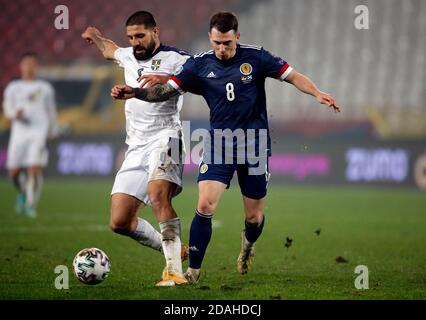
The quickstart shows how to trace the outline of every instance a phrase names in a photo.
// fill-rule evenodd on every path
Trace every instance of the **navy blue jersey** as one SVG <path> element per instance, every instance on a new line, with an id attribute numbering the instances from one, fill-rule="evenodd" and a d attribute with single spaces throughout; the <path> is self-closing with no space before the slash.
<path id="1" fill-rule="evenodd" d="M 235 56 L 228 60 L 219 60 L 215 55 L 213 49 L 190 58 L 186 62 L 169 81 L 172 86 L 181 92 L 188 91 L 202 95 L 205 99 L 210 109 L 210 121 L 212 136 L 215 129 L 229 129 L 233 131 L 241 128 L 245 133 L 249 129 L 257 129 L 252 131 L 258 132 L 261 128 L 267 135 L 267 150 L 258 150 L 262 153 L 267 152 L 270 156 L 270 142 L 265 93 L 265 79 L 269 77 L 283 81 L 292 70 L 288 63 L 281 58 L 275 56 L 258 46 L 238 44 Z M 258 138 L 256 133 L 255 142 L 258 146 Z"/>

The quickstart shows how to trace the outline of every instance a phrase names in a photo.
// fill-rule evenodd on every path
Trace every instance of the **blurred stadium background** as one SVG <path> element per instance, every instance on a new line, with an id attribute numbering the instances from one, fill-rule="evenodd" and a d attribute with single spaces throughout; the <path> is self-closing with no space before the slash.
<path id="1" fill-rule="evenodd" d="M 18 0 L 13 2 L 1 0 L 2 16 L 0 23 L 2 58 L 0 64 L 0 89 L 3 90 L 8 81 L 19 76 L 18 64 L 21 54 L 30 50 L 40 54 L 42 65 L 40 76 L 52 82 L 55 87 L 61 125 L 70 130 L 68 136 L 52 144 L 50 165 L 46 174 L 57 176 L 113 176 L 116 169 L 117 157 L 121 157 L 124 135 L 124 114 L 121 102 L 114 102 L 108 94 L 112 84 L 123 81 L 123 72 L 119 67 L 102 59 L 97 50 L 83 42 L 79 34 L 89 25 L 95 26 L 121 46 L 128 46 L 124 25 L 125 20 L 134 10 L 145 9 L 153 12 L 161 29 L 161 36 L 164 43 L 183 48 L 194 54 L 211 48 L 207 36 L 209 15 L 218 10 L 233 10 L 240 19 L 241 42 L 258 44 L 283 57 L 298 70 L 312 78 L 320 88 L 333 94 L 344 110 L 339 116 L 316 104 L 315 100 L 273 80 L 267 82 L 269 115 L 273 132 L 275 160 L 271 165 L 275 176 L 283 175 L 286 182 L 357 183 L 418 186 L 426 189 L 426 88 L 425 84 L 426 66 L 426 4 L 421 0 L 384 0 L 370 1 L 307 0 L 295 1 L 288 0 L 248 1 L 231 0 L 211 1 L 163 1 L 159 4 L 151 1 L 94 1 Z M 191 120 L 191 130 L 199 127 L 207 127 L 208 110 L 202 98 L 187 94 L 181 120 Z M 2 116 L 0 120 L 0 173 L 4 177 L 9 122 Z M 369 11 L 369 30 L 357 30 L 354 26 L 355 6 L 367 3 Z M 55 9 L 59 5 L 66 5 L 69 11 L 69 30 L 57 30 L 54 25 Z"/>
<path id="2" fill-rule="evenodd" d="M 353 22 L 356 16 L 354 9 L 361 2 L 332 0 L 310 1 L 271 0 L 259 2 L 231 0 L 225 1 L 165 1 L 161 3 L 134 1 L 60 1 L 48 0 L 30 1 L 22 0 L 11 2 L 1 0 L 3 11 L 0 24 L 3 57 L 1 64 L 0 89 L 4 89 L 8 81 L 18 76 L 18 63 L 21 54 L 29 50 L 38 52 L 43 66 L 40 76 L 51 81 L 55 87 L 61 124 L 72 129 L 68 140 L 79 139 L 78 144 L 67 144 L 63 141 L 56 146 L 59 159 L 51 161 L 51 166 L 60 167 L 64 153 L 72 153 L 84 147 L 88 158 L 100 148 L 107 154 L 110 170 L 99 168 L 102 174 L 113 175 L 113 162 L 117 146 L 108 147 L 112 137 L 120 145 L 123 137 L 123 116 L 122 103 L 112 101 L 109 96 L 109 89 L 113 83 L 122 82 L 122 70 L 102 59 L 96 49 L 86 44 L 79 36 L 88 25 L 95 26 L 121 46 L 128 46 L 123 21 L 136 9 L 145 9 L 153 12 L 162 31 L 161 36 L 164 43 L 181 47 L 192 53 L 208 50 L 210 45 L 206 36 L 209 15 L 218 10 L 232 10 L 240 17 L 241 42 L 260 44 L 269 50 L 283 57 L 298 70 L 310 76 L 320 87 L 334 95 L 344 109 L 338 116 L 318 106 L 313 99 L 275 81 L 268 81 L 268 105 L 274 136 L 275 152 L 285 151 L 287 146 L 300 147 L 303 157 L 281 155 L 283 164 L 276 173 L 297 175 L 297 170 L 307 170 L 302 180 L 320 176 L 326 184 L 328 180 L 396 183 L 419 184 L 424 187 L 424 170 L 420 170 L 422 177 L 414 178 L 415 162 L 425 149 L 426 131 L 426 88 L 425 84 L 426 64 L 426 37 L 426 5 L 421 0 L 391 1 L 380 0 L 368 3 L 370 25 L 368 30 L 356 30 Z M 202 98 L 187 95 L 182 114 L 182 120 L 191 120 L 191 128 L 206 126 L 208 111 Z M 55 9 L 59 5 L 66 5 L 69 10 L 69 30 L 57 30 L 54 25 Z M 1 131 L 0 168 L 4 175 L 4 167 L 8 122 L 1 119 Z M 354 165 L 353 170 L 383 171 L 360 173 L 358 177 L 342 177 L 344 162 L 347 166 Z M 322 150 L 325 157 L 316 156 L 308 157 L 318 144 L 318 138 L 328 146 Z M 49 170 L 49 174 L 67 174 L 60 170 Z M 83 174 L 96 174 L 96 168 L 88 169 Z M 94 140 L 94 144 L 84 145 L 84 141 Z M 396 140 L 401 141 L 393 146 L 388 144 Z M 392 170 L 405 171 L 392 174 Z M 375 144 L 367 147 L 363 143 Z"/>
<path id="3" fill-rule="evenodd" d="M 127 17 L 136 10 L 152 11 L 161 29 L 162 42 L 185 49 L 194 54 L 211 48 L 207 36 L 209 16 L 217 10 L 233 10 L 239 18 L 242 43 L 257 44 L 284 58 L 297 70 L 309 76 L 322 90 L 332 93 L 342 107 L 341 114 L 335 114 L 290 86 L 274 80 L 267 80 L 267 97 L 273 144 L 271 191 L 268 201 L 268 234 L 259 245 L 259 254 L 264 257 L 250 283 L 236 280 L 234 260 L 239 244 L 236 238 L 241 227 L 242 217 L 222 212 L 217 223 L 228 228 L 216 229 L 214 236 L 224 241 L 212 241 L 211 254 L 206 259 L 206 267 L 218 272 L 209 272 L 208 289 L 195 292 L 186 288 L 179 292 L 181 299 L 208 298 L 280 299 L 285 298 L 424 298 L 425 272 L 424 246 L 426 233 L 424 217 L 426 178 L 426 2 L 422 0 L 272 0 L 258 1 L 236 0 L 174 0 L 152 1 L 130 0 L 0 0 L 1 20 L 0 92 L 11 79 L 19 77 L 18 63 L 23 52 L 34 51 L 39 54 L 41 62 L 40 77 L 49 80 L 55 88 L 60 121 L 66 134 L 50 144 L 50 161 L 46 173 L 46 187 L 40 202 L 40 218 L 36 221 L 20 220 L 13 214 L 14 190 L 5 169 L 9 124 L 0 112 L 0 252 L 16 252 L 0 262 L 0 298 L 115 298 L 113 290 L 83 289 L 64 296 L 53 288 L 52 266 L 63 263 L 70 265 L 73 254 L 89 244 L 105 249 L 117 263 L 107 286 L 113 286 L 120 297 L 176 298 L 176 290 L 161 294 L 151 288 L 158 274 L 161 257 L 128 242 L 108 230 L 109 192 L 126 148 L 123 103 L 113 101 L 109 94 L 113 84 L 123 82 L 123 70 L 116 65 L 103 60 L 97 50 L 83 41 L 80 35 L 87 26 L 95 26 L 121 46 L 128 46 L 124 24 Z M 175 199 L 183 222 L 184 241 L 186 241 L 196 199 L 196 163 L 185 166 L 184 195 Z M 350 267 L 365 263 L 373 270 L 375 289 L 363 294 L 353 291 L 353 270 L 341 268 L 333 260 L 338 254 L 350 259 Z M 208 126 L 208 109 L 203 99 L 186 93 L 181 119 L 190 122 L 191 130 Z M 226 193 L 220 211 L 242 212 L 238 189 L 234 180 L 232 190 Z M 356 5 L 367 5 L 369 12 L 369 30 L 357 30 L 354 25 Z M 69 11 L 69 29 L 57 30 L 54 25 L 57 5 L 65 5 Z M 281 243 L 289 234 L 296 237 L 294 251 L 288 250 Z M 327 236 L 314 240 L 310 239 L 316 228 L 323 228 Z M 128 274 L 137 274 L 141 279 L 129 281 Z M 137 283 L 147 284 L 141 294 Z M 134 256 L 142 257 L 135 266 Z M 277 254 L 277 245 L 284 251 Z M 30 266 L 35 274 L 26 272 Z"/>

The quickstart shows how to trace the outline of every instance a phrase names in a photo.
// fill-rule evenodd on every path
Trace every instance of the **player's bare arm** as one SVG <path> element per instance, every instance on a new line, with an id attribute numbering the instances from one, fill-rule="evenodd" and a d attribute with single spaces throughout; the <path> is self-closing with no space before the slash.
<path id="1" fill-rule="evenodd" d="M 330 107 L 332 107 L 335 112 L 340 112 L 340 108 L 334 98 L 330 94 L 320 91 L 317 87 L 312 80 L 300 73 L 294 70 L 286 77 L 285 81 L 292 84 L 299 90 L 305 93 L 313 96 L 317 99 L 319 103 L 324 104 Z"/>
<path id="2" fill-rule="evenodd" d="M 104 57 L 105 58 L 109 60 L 115 60 L 114 56 L 114 52 L 119 48 L 112 40 L 104 38 L 101 33 L 97 28 L 93 27 L 89 27 L 82 33 L 81 37 L 87 41 L 87 42 L 91 44 L 95 44 Z"/>
<path id="3" fill-rule="evenodd" d="M 158 85 L 165 84 L 170 78 L 171 77 L 167 75 L 149 74 L 144 74 L 137 79 L 138 82 L 140 82 L 140 88 L 145 88 L 152 87 Z"/>
<path id="4" fill-rule="evenodd" d="M 111 96 L 115 99 L 120 99 L 125 100 L 135 98 L 145 101 L 150 102 L 160 102 L 165 101 L 171 98 L 171 97 L 179 95 L 179 92 L 169 84 L 167 83 L 148 88 L 133 88 L 129 86 L 125 85 L 118 85 L 114 86 L 111 90 Z"/>

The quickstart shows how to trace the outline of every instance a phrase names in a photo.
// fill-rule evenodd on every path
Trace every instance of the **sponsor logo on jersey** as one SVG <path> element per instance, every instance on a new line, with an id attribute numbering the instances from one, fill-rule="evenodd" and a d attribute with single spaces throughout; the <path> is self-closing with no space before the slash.
<path id="1" fill-rule="evenodd" d="M 214 72 L 212 70 L 207 76 L 207 78 L 216 78 L 216 76 Z"/>
<path id="2" fill-rule="evenodd" d="M 208 165 L 204 163 L 200 166 L 200 170 L 199 170 L 201 174 L 203 174 L 207 172 L 208 170 Z"/>
<path id="3" fill-rule="evenodd" d="M 243 76 L 241 77 L 241 81 L 246 84 L 250 83 L 253 79 L 253 76 L 251 75 L 246 75 L 248 76 Z"/>
<path id="4" fill-rule="evenodd" d="M 159 69 L 161 63 L 161 59 L 154 59 L 152 60 L 151 69 L 155 71 Z"/>
<path id="5" fill-rule="evenodd" d="M 243 75 L 247 76 L 251 74 L 252 72 L 252 66 L 248 63 L 243 63 L 240 67 L 240 71 Z"/>

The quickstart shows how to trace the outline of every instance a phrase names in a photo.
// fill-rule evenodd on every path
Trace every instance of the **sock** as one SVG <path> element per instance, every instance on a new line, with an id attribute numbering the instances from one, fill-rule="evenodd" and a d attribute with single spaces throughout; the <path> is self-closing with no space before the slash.
<path id="1" fill-rule="evenodd" d="M 253 243 L 258 239 L 262 232 L 265 220 L 265 216 L 263 214 L 262 220 L 259 224 L 255 223 L 256 224 L 247 223 L 249 222 L 245 221 L 245 236 L 248 241 L 248 242 Z"/>
<path id="2" fill-rule="evenodd" d="M 34 206 L 35 192 L 34 188 L 35 190 L 36 177 L 33 175 L 29 175 L 27 179 L 26 186 L 26 206 L 28 207 L 32 207 Z"/>
<path id="3" fill-rule="evenodd" d="M 183 276 L 182 270 L 181 253 L 181 228 L 180 219 L 177 217 L 167 221 L 159 223 L 162 239 L 162 246 L 163 252 L 165 257 L 167 270 L 175 273 L 180 276 Z"/>
<path id="4" fill-rule="evenodd" d="M 212 215 L 208 215 L 201 213 L 197 210 L 192 222 L 190 230 L 189 249 L 189 267 L 193 269 L 200 269 L 207 247 L 211 238 L 212 230 Z"/>
<path id="5" fill-rule="evenodd" d="M 26 187 L 26 206 L 28 207 L 35 208 L 38 202 L 41 193 L 43 182 L 43 178 L 41 173 L 39 173 L 35 175 L 29 175 L 27 180 Z"/>
<path id="6" fill-rule="evenodd" d="M 19 193 L 25 193 L 26 185 L 26 172 L 24 171 L 22 171 L 12 178 L 13 183 L 15 187 Z"/>
<path id="7" fill-rule="evenodd" d="M 147 221 L 141 218 L 138 218 L 137 226 L 135 231 L 129 236 L 141 244 L 145 246 L 153 248 L 155 250 L 161 251 L 162 247 L 161 234 Z"/>
<path id="8" fill-rule="evenodd" d="M 38 201 L 39 201 L 44 181 L 42 173 L 38 173 L 36 176 L 36 179 L 34 191 L 34 207 L 37 206 Z"/>

